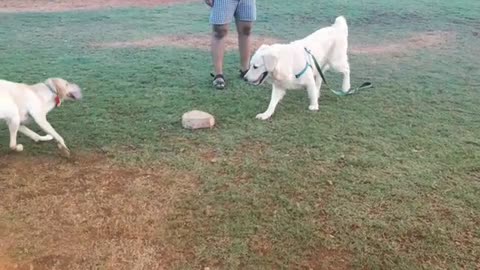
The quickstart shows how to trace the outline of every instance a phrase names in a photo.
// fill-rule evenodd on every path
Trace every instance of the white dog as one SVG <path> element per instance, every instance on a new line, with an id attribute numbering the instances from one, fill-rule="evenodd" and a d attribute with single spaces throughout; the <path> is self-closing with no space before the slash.
<path id="1" fill-rule="evenodd" d="M 81 91 L 80 87 L 65 80 L 58 78 L 47 79 L 44 83 L 40 83 L 33 85 L 29 85 L 0 80 L 0 120 L 6 120 L 10 134 L 10 149 L 18 152 L 23 151 L 23 146 L 17 143 L 17 131 L 21 132 L 36 142 L 41 141 L 48 141 L 54 139 L 56 140 L 60 149 L 67 155 L 69 155 L 69 151 L 63 139 L 54 129 L 47 120 L 46 115 L 54 108 L 59 106 L 63 100 L 77 100 L 81 98 Z M 44 136 L 41 136 L 29 129 L 24 125 L 30 117 L 48 134 Z"/>
<path id="2" fill-rule="evenodd" d="M 286 44 L 263 45 L 256 51 L 251 60 L 249 70 L 243 78 L 254 85 L 261 85 L 267 78 L 272 84 L 272 91 L 270 103 L 267 110 L 263 113 L 256 115 L 258 119 L 266 120 L 272 116 L 278 103 L 285 94 L 287 89 L 307 89 L 310 101 L 309 110 L 316 111 L 319 109 L 318 100 L 320 96 L 320 91 L 322 79 L 318 71 L 315 67 L 312 55 L 316 58 L 323 72 L 331 68 L 343 74 L 343 79 L 342 92 L 347 93 L 350 88 L 350 68 L 347 54 L 348 40 L 348 27 L 344 16 L 337 17 L 335 22 L 332 26 L 321 29 L 303 39 Z"/>

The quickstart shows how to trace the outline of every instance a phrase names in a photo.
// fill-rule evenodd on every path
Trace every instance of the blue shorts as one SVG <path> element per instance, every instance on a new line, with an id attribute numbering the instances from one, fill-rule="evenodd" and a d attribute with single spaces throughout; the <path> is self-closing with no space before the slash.
<path id="1" fill-rule="evenodd" d="M 210 20 L 210 24 L 215 25 L 222 25 L 230 23 L 234 18 L 238 21 L 244 21 L 251 22 L 255 21 L 256 17 L 256 0 L 214 0 L 214 4 L 211 9 Z"/>

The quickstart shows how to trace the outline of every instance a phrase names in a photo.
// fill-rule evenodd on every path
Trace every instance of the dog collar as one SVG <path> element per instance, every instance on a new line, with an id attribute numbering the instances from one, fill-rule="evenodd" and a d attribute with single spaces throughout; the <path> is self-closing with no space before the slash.
<path id="1" fill-rule="evenodd" d="M 54 101 L 55 101 L 55 105 L 56 107 L 60 107 L 61 104 L 61 100 L 57 92 L 49 83 L 46 82 L 44 83 L 50 91 L 54 94 L 55 94 L 55 98 Z"/>

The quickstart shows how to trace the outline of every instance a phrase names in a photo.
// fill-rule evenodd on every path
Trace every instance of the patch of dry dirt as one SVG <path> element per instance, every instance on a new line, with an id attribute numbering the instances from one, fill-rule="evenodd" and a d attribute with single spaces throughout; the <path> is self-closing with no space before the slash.
<path id="1" fill-rule="evenodd" d="M 90 10 L 114 8 L 125 7 L 154 7 L 164 5 L 170 5 L 194 2 L 196 0 L 103 0 L 84 0 L 80 1 L 76 0 L 2 0 L 0 3 L 0 12 L 59 12 L 73 10 Z"/>
<path id="2" fill-rule="evenodd" d="M 352 263 L 351 261 L 352 255 L 346 251 L 329 249 L 320 249 L 312 254 L 309 260 L 299 265 L 299 269 L 314 270 L 343 270 L 352 269 Z"/>
<path id="3" fill-rule="evenodd" d="M 204 50 L 210 50 L 210 35 L 167 35 L 165 36 L 160 36 L 142 40 L 132 41 L 101 43 L 95 43 L 91 45 L 96 48 L 144 48 L 165 47 L 188 48 L 194 48 Z M 252 49 L 255 50 L 263 44 L 271 44 L 279 42 L 279 40 L 274 38 L 261 36 L 253 36 L 253 42 Z M 233 33 L 227 36 L 226 41 L 226 46 L 227 50 L 236 50 L 238 47 L 237 35 Z"/>
<path id="4" fill-rule="evenodd" d="M 168 269 L 180 261 L 185 261 L 189 251 L 176 249 L 172 243 L 172 229 L 167 227 L 167 222 L 172 216 L 176 217 L 176 204 L 196 191 L 199 180 L 194 176 L 162 165 L 146 168 L 118 166 L 99 155 L 88 155 L 78 156 L 74 162 L 44 157 L 27 157 L 20 155 L 8 155 L 0 158 L 0 270 L 21 269 L 89 269 L 97 268 L 110 269 Z"/>
<path id="5" fill-rule="evenodd" d="M 425 32 L 412 34 L 409 38 L 388 43 L 372 45 L 353 45 L 349 52 L 353 54 L 380 55 L 386 55 L 401 56 L 420 49 L 433 49 L 442 47 L 453 42 L 455 38 L 455 33 L 438 31 L 434 32 Z M 210 37 L 207 35 L 169 35 L 167 36 L 159 36 L 142 40 L 113 42 L 107 43 L 95 43 L 90 45 L 95 48 L 145 48 L 166 47 L 189 48 L 194 48 L 204 50 L 209 50 L 210 46 Z M 255 36 L 253 40 L 252 50 L 255 50 L 263 44 L 270 44 L 282 42 L 283 41 L 275 38 L 260 36 Z M 235 34 L 230 34 L 226 40 L 226 44 L 227 50 L 237 50 L 238 44 Z"/>
<path id="6" fill-rule="evenodd" d="M 256 233 L 249 241 L 249 246 L 251 250 L 260 256 L 267 256 L 271 254 L 273 250 L 273 245 L 272 241 L 265 236 L 265 234 L 260 233 Z"/>
<path id="7" fill-rule="evenodd" d="M 455 33 L 449 32 L 436 31 L 434 32 L 424 32 L 412 34 L 409 38 L 404 39 L 393 42 L 376 45 L 366 45 L 354 46 L 350 49 L 350 53 L 355 54 L 380 55 L 404 55 L 416 50 L 421 49 L 430 49 L 439 48 L 454 41 L 455 37 Z"/>

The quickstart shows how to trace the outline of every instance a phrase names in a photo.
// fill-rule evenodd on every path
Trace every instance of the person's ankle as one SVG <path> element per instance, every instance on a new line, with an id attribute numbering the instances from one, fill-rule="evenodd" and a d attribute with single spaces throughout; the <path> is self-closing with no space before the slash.
<path id="1" fill-rule="evenodd" d="M 241 69 L 239 70 L 240 74 L 240 78 L 244 78 L 244 77 L 248 71 L 250 69 L 246 68 L 248 69 Z"/>
<path id="2" fill-rule="evenodd" d="M 224 74 L 215 74 L 217 75 L 211 74 L 213 76 L 213 80 L 212 82 L 214 87 L 219 90 L 223 90 L 224 89 L 226 85 L 224 76 L 222 75 Z"/>

